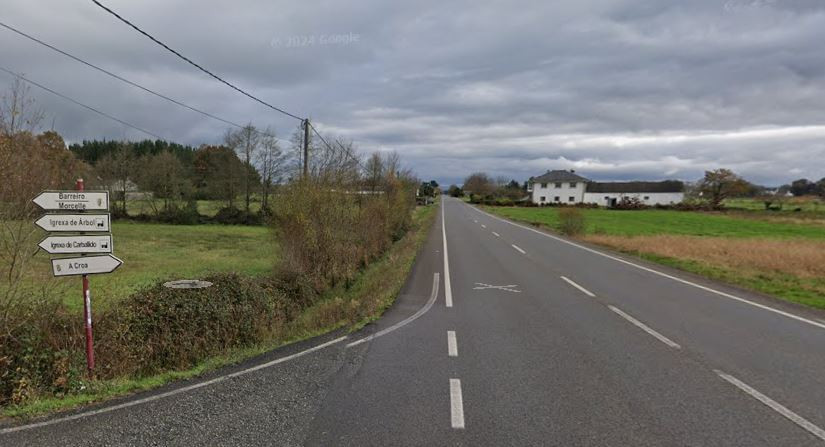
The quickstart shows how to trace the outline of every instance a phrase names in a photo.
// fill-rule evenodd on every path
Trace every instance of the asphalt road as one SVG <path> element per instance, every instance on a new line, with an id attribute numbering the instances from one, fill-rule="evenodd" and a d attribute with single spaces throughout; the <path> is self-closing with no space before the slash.
<path id="1" fill-rule="evenodd" d="M 279 350 L 266 356 L 204 378 L 89 409 L 34 422 L 39 426 L 0 425 L 0 445 L 500 445 L 804 446 L 825 444 L 825 324 L 818 313 L 663 268 L 629 260 L 494 217 L 453 199 L 448 199 L 396 304 L 377 323 L 356 334 L 334 334 Z"/>

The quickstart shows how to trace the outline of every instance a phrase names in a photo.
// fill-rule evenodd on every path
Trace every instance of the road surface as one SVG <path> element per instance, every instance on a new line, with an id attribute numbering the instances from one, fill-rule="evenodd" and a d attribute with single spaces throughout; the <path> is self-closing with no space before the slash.
<path id="1" fill-rule="evenodd" d="M 375 324 L 356 334 L 337 333 L 275 351 L 266 356 L 201 379 L 27 425 L 0 425 L 0 445 L 378 445 L 737 446 L 804 446 L 825 444 L 825 327 L 820 314 L 678 272 L 629 260 L 494 217 L 456 200 L 447 199 L 397 303 Z"/>

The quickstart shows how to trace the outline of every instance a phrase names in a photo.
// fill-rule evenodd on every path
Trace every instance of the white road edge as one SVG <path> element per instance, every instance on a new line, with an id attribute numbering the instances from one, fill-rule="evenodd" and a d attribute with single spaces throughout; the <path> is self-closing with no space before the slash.
<path id="1" fill-rule="evenodd" d="M 392 332 L 408 324 L 417 319 L 428 311 L 434 303 L 437 297 L 439 289 L 439 273 L 435 272 L 433 278 L 433 282 L 431 295 L 426 304 L 414 314 L 407 318 L 387 328 L 377 332 L 374 334 L 350 343 L 346 345 L 346 348 L 350 348 L 372 340 Z"/>
<path id="2" fill-rule="evenodd" d="M 444 205 L 445 201 L 442 197 L 441 202 L 442 214 L 441 218 L 442 222 L 443 249 L 444 265 L 444 276 L 445 298 L 446 307 L 451 308 L 453 305 L 449 270 L 448 251 L 447 245 L 446 224 L 445 226 L 446 216 L 445 207 Z"/>
<path id="3" fill-rule="evenodd" d="M 825 441 L 825 431 L 819 427 L 775 401 L 734 377 L 719 370 L 714 370 L 715 373 L 724 380 L 728 382 L 775 411 L 804 429 L 821 440 Z"/>

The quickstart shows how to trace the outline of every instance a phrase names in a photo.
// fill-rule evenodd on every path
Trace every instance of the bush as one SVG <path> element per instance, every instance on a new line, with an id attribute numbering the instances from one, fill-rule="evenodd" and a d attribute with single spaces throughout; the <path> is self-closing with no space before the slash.
<path id="1" fill-rule="evenodd" d="M 612 207 L 612 209 L 621 210 L 637 210 L 646 209 L 647 205 L 642 202 L 638 197 L 625 196 L 620 199 L 617 204 Z"/>
<path id="2" fill-rule="evenodd" d="M 583 214 L 579 209 L 572 207 L 561 207 L 558 212 L 559 222 L 559 230 L 564 234 L 568 236 L 577 236 L 583 234 L 585 231 L 585 219 Z"/>
<path id="3" fill-rule="evenodd" d="M 225 207 L 220 209 L 212 219 L 215 222 L 228 225 L 261 225 L 263 220 L 262 214 L 258 214 L 250 212 L 248 213 L 233 206 L 234 207 Z"/>

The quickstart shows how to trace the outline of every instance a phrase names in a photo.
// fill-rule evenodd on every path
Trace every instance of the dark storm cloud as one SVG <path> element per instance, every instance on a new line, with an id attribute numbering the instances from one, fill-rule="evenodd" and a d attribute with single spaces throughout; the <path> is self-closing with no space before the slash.
<path id="1" fill-rule="evenodd" d="M 395 150 L 423 177 L 455 183 L 474 169 L 523 180 L 547 169 L 567 168 L 597 179 L 666 178 L 696 179 L 704 169 L 727 166 L 758 182 L 777 184 L 801 177 L 825 177 L 825 11 L 819 1 L 789 0 L 668 1 L 664 0 L 583 0 L 558 2 L 494 1 L 344 2 L 331 0 L 306 2 L 127 1 L 110 0 L 107 4 L 194 59 L 272 103 L 314 119 L 319 128 L 354 139 L 362 151 Z M 150 87 L 237 122 L 273 126 L 286 138 L 297 124 L 208 79 L 88 2 L 5 0 L 0 19 Z M 225 126 L 147 95 L 0 29 L 0 65 L 19 71 L 54 88 L 172 140 L 194 144 L 218 141 Z M 39 92 L 34 93 L 67 139 L 142 137 L 136 133 Z"/>

